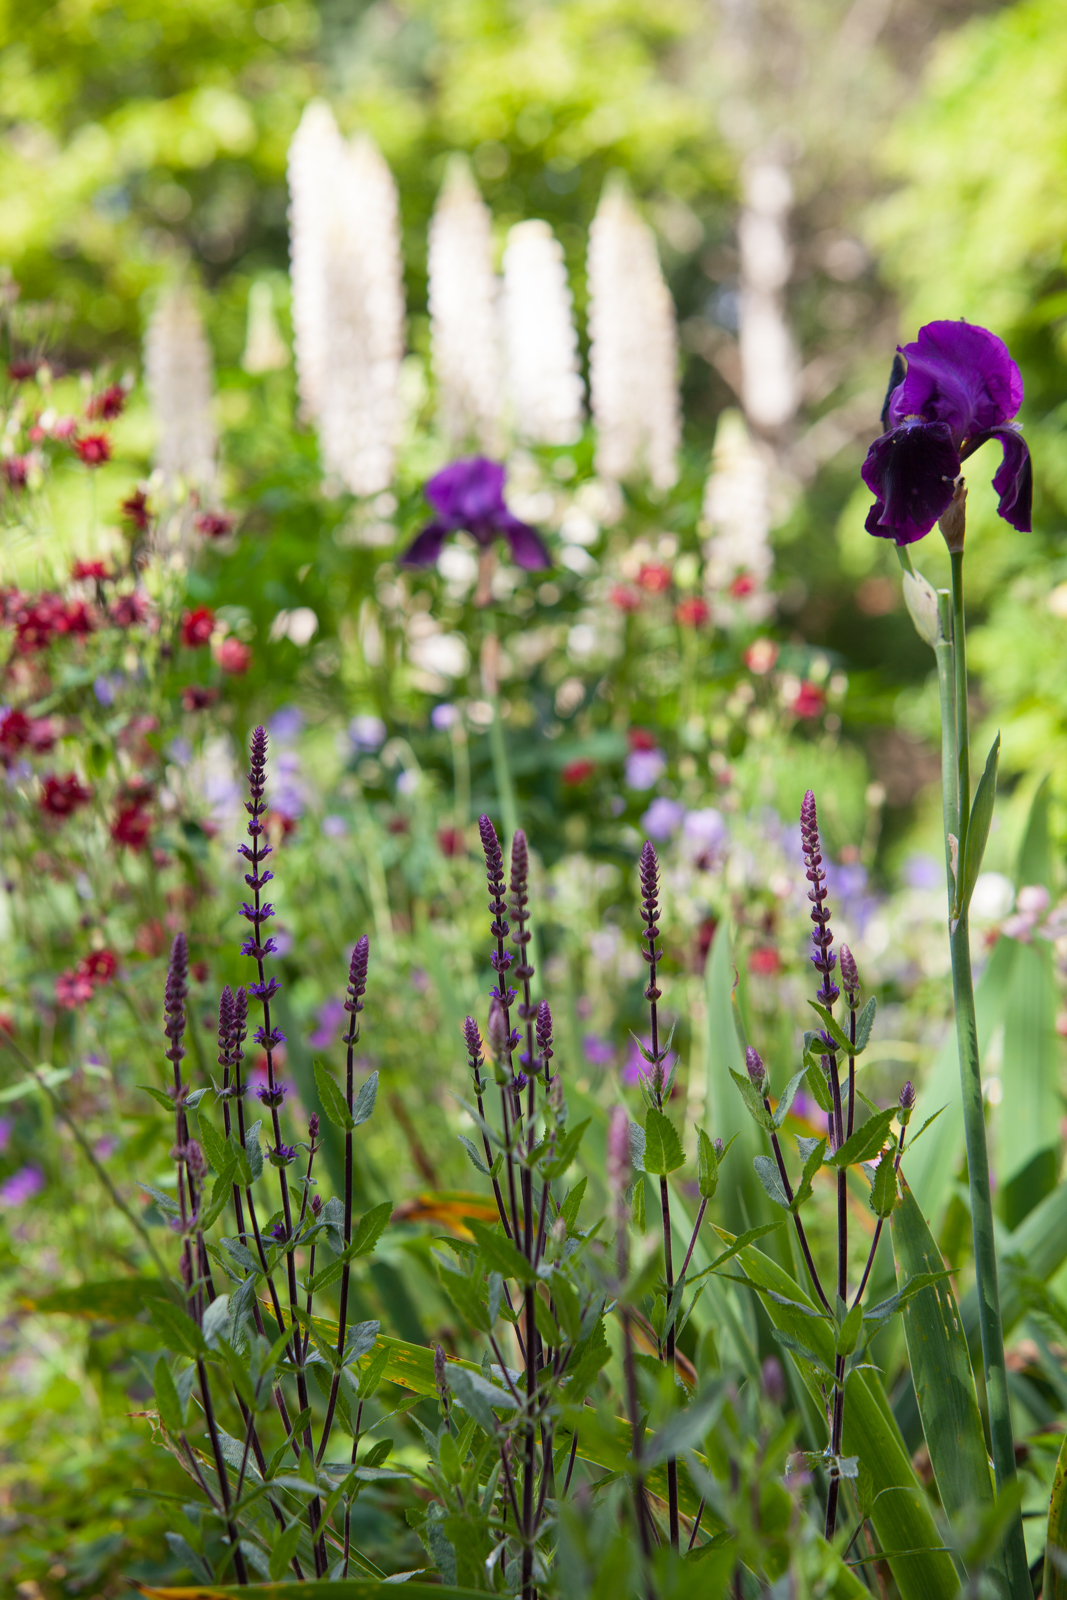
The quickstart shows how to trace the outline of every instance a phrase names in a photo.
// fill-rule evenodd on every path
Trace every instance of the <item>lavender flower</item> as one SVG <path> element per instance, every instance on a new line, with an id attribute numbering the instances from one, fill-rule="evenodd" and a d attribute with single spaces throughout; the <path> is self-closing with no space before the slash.
<path id="1" fill-rule="evenodd" d="M 447 536 L 461 530 L 469 532 L 482 550 L 488 550 L 498 537 L 506 540 L 516 564 L 530 570 L 548 568 L 551 564 L 549 553 L 537 532 L 514 516 L 507 508 L 503 496 L 506 468 L 481 456 L 454 461 L 428 481 L 423 492 L 437 515 L 420 533 L 401 559 L 405 566 L 426 566 L 435 564 Z"/>
<path id="2" fill-rule="evenodd" d="M 296 1158 L 296 1147 L 280 1143 L 274 1147 L 268 1147 L 266 1153 L 271 1163 L 280 1168 L 287 1167 Z"/>
<path id="3" fill-rule="evenodd" d="M 476 1089 L 480 1080 L 480 1069 L 484 1065 L 483 1046 L 477 1024 L 474 1019 L 468 1016 L 465 1020 L 463 1027 L 465 1041 L 468 1057 L 468 1064 L 476 1081 Z"/>
<path id="4" fill-rule="evenodd" d="M 180 1063 L 186 1053 L 181 1043 L 185 1029 L 185 1002 L 188 991 L 188 953 L 186 935 L 179 931 L 173 941 L 165 989 L 165 1033 L 170 1043 L 165 1055 L 173 1064 L 176 1087 L 180 1085 Z"/>
<path id="5" fill-rule="evenodd" d="M 916 1097 L 914 1087 L 909 1079 L 902 1088 L 899 1098 L 900 1111 L 898 1119 L 902 1127 L 907 1127 L 914 1109 Z"/>
<path id="6" fill-rule="evenodd" d="M 807 879 L 812 886 L 807 895 L 813 906 L 811 917 L 816 926 L 813 938 L 815 952 L 811 958 L 823 981 L 816 997 L 823 1006 L 831 1007 L 839 996 L 839 991 L 831 978 L 837 959 L 832 947 L 833 936 L 828 926 L 832 914 L 826 904 L 826 874 L 822 861 L 815 800 L 813 792 L 809 790 L 805 795 L 801 809 L 801 831 Z"/>
<path id="7" fill-rule="evenodd" d="M 21 1207 L 41 1192 L 45 1185 L 44 1173 L 37 1167 L 32 1165 L 26 1165 L 11 1175 L 0 1184 L 0 1206 L 7 1208 Z"/>
<path id="8" fill-rule="evenodd" d="M 257 1096 L 263 1105 L 269 1108 L 281 1107 L 288 1091 L 288 1085 L 276 1082 L 273 1086 L 261 1085 L 257 1090 Z"/>
<path id="9" fill-rule="evenodd" d="M 651 789 L 666 770 L 667 763 L 662 753 L 656 749 L 645 750 L 639 749 L 630 752 L 625 762 L 625 783 L 628 788 L 641 791 Z"/>
<path id="10" fill-rule="evenodd" d="M 960 321 L 940 321 L 924 325 L 914 343 L 898 348 L 882 418 L 883 433 L 871 446 L 861 475 L 877 498 L 866 519 L 867 532 L 906 545 L 923 538 L 950 507 L 962 462 L 988 440 L 998 440 L 1004 456 L 992 484 L 999 497 L 999 514 L 1020 532 L 1031 530 L 1032 469 L 1028 448 L 1013 420 L 1023 400 L 1022 378 L 1003 341 L 983 328 Z"/>

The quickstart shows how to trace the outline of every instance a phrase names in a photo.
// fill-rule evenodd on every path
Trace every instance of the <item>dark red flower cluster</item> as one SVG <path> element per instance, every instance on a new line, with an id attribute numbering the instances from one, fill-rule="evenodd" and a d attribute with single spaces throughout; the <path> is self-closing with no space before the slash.
<path id="1" fill-rule="evenodd" d="M 184 710 L 190 712 L 202 710 L 214 703 L 218 696 L 219 691 L 212 687 L 193 684 L 186 686 L 182 692 L 182 705 Z"/>
<path id="2" fill-rule="evenodd" d="M 710 612 L 708 605 L 701 597 L 691 596 L 680 602 L 675 609 L 675 619 L 680 625 L 694 628 L 702 626 L 709 620 Z"/>
<path id="3" fill-rule="evenodd" d="M 120 509 L 126 520 L 130 522 L 141 532 L 147 531 L 150 522 L 151 512 L 147 502 L 147 496 L 142 490 L 136 490 L 121 503 Z"/>
<path id="4" fill-rule="evenodd" d="M 57 977 L 55 985 L 55 997 L 58 1004 L 66 1009 L 74 1009 L 91 999 L 95 989 L 107 983 L 115 976 L 118 966 L 117 956 L 112 950 L 105 948 L 92 951 L 78 962 L 75 968 L 66 970 Z"/>
<path id="5" fill-rule="evenodd" d="M 149 610 L 148 597 L 140 589 L 117 597 L 112 601 L 108 614 L 111 621 L 116 627 L 125 628 L 140 624 L 146 620 Z"/>
<path id="6" fill-rule="evenodd" d="M 72 566 L 71 575 L 72 581 L 107 581 L 111 576 L 104 562 L 76 560 Z"/>
<path id="7" fill-rule="evenodd" d="M 151 794 L 138 795 L 122 800 L 110 827 L 111 838 L 118 844 L 137 852 L 145 847 L 152 829 L 152 819 L 149 807 L 151 799 Z"/>
<path id="8" fill-rule="evenodd" d="M 31 718 L 15 708 L 1 708 L 0 713 L 0 758 L 6 763 L 23 748 L 39 753 L 51 749 L 57 736 L 51 717 Z"/>
<path id="9" fill-rule="evenodd" d="M 214 613 L 209 607 L 201 606 L 183 614 L 180 633 L 182 644 L 188 648 L 200 648 L 206 646 L 210 641 L 215 625 Z"/>
<path id="10" fill-rule="evenodd" d="M 655 735 L 649 730 L 637 727 L 631 727 L 627 735 L 629 747 L 632 751 L 649 751 L 657 748 L 657 741 Z"/>
<path id="11" fill-rule="evenodd" d="M 92 790 L 81 784 L 75 773 L 69 773 L 64 775 L 46 774 L 42 781 L 41 809 L 48 815 L 58 818 L 65 818 L 92 799 Z"/>
<path id="12" fill-rule="evenodd" d="M 110 421 L 119 416 L 124 409 L 126 398 L 126 392 L 120 384 L 111 384 L 99 393 L 91 397 L 85 408 L 85 414 L 89 419 Z"/>
<path id="13" fill-rule="evenodd" d="M 253 654 L 250 646 L 231 635 L 221 640 L 216 653 L 216 659 L 224 672 L 234 675 L 240 675 L 246 672 L 251 665 Z"/>
<path id="14" fill-rule="evenodd" d="M 79 459 L 86 465 L 93 468 L 101 466 L 111 459 L 112 450 L 109 438 L 103 434 L 91 434 L 75 437 L 72 442 Z"/>
<path id="15" fill-rule="evenodd" d="M 68 601 L 61 595 L 53 593 L 29 596 L 10 591 L 5 597 L 3 609 L 4 620 L 16 630 L 15 653 L 30 654 L 48 647 L 55 635 L 85 636 L 95 631 L 96 621 L 93 612 L 83 599 Z"/>
<path id="16" fill-rule="evenodd" d="M 194 527 L 196 531 L 206 538 L 220 539 L 228 535 L 234 528 L 236 519 L 219 512 L 205 512 L 197 515 L 194 519 Z"/>
<path id="17" fill-rule="evenodd" d="M 9 488 L 14 491 L 23 491 L 27 486 L 30 458 L 24 455 L 14 455 L 0 460 L 0 471 Z"/>
<path id="18" fill-rule="evenodd" d="M 589 759 L 579 759 L 566 764 L 561 771 L 561 780 L 564 785 L 570 787 L 580 785 L 593 775 L 596 770 L 596 763 Z"/>

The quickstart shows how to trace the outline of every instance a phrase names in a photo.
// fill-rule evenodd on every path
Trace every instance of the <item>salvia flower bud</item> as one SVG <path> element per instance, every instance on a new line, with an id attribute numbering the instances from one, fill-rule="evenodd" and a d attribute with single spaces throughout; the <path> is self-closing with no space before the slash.
<path id="1" fill-rule="evenodd" d="M 767 1080 L 767 1072 L 763 1061 L 758 1052 L 749 1046 L 746 1050 L 746 1067 L 750 1081 L 761 1094 L 765 1091 Z"/>
<path id="2" fill-rule="evenodd" d="M 274 1108 L 281 1106 L 288 1091 L 288 1086 L 282 1083 L 276 1083 L 273 1088 L 265 1084 L 259 1087 L 256 1092 L 258 1098 L 265 1107 Z"/>
<path id="3" fill-rule="evenodd" d="M 309 1118 L 308 1128 L 309 1138 L 313 1144 L 318 1138 L 320 1129 L 320 1122 L 317 1113 L 312 1113 Z"/>
<path id="4" fill-rule="evenodd" d="M 902 1127 L 906 1127 L 910 1120 L 915 1104 L 915 1090 L 909 1079 L 902 1088 L 899 1099 L 900 1110 L 898 1114 L 898 1120 Z"/>
<path id="5" fill-rule="evenodd" d="M 860 991 L 860 983 L 857 966 L 851 951 L 847 945 L 842 945 L 840 950 L 839 967 L 842 985 L 850 1008 L 855 1009 L 858 1003 Z"/>
<path id="6" fill-rule="evenodd" d="M 296 1157 L 296 1147 L 280 1144 L 276 1147 L 269 1147 L 266 1153 L 271 1163 L 280 1168 L 288 1167 Z"/>
<path id="7" fill-rule="evenodd" d="M 323 1202 L 321 1196 L 317 1194 L 311 1198 L 310 1207 L 313 1217 L 317 1218 L 323 1209 Z"/>

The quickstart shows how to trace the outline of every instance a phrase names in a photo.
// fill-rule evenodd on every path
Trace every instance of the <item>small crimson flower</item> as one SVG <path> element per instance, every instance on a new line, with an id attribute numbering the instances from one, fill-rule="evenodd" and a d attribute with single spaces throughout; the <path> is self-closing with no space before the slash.
<path id="1" fill-rule="evenodd" d="M 76 437 L 73 441 L 74 448 L 80 460 L 89 467 L 96 468 L 110 460 L 112 454 L 110 441 L 105 434 L 93 434 Z"/>
<path id="2" fill-rule="evenodd" d="M 130 522 L 142 533 L 148 530 L 151 512 L 148 506 L 146 493 L 137 489 L 120 504 L 120 509 L 125 519 Z"/>
<path id="3" fill-rule="evenodd" d="M 823 691 L 816 685 L 808 680 L 804 680 L 800 685 L 788 708 L 800 719 L 809 720 L 818 717 L 824 709 L 826 701 Z"/>
<path id="4" fill-rule="evenodd" d="M 108 616 L 115 627 L 125 628 L 139 624 L 145 620 L 148 614 L 149 604 L 147 597 L 142 591 L 136 590 L 131 593 L 119 596 L 111 603 Z"/>
<path id="5" fill-rule="evenodd" d="M 234 675 L 241 675 L 249 669 L 253 656 L 252 648 L 231 635 L 221 641 L 216 651 L 216 659 L 224 672 Z"/>
<path id="6" fill-rule="evenodd" d="M 694 628 L 702 626 L 709 620 L 710 611 L 707 603 L 701 597 L 689 597 L 679 603 L 675 609 L 675 619 L 680 625 Z"/>
<path id="7" fill-rule="evenodd" d="M 55 983 L 55 997 L 58 1004 L 66 1009 L 74 1010 L 92 998 L 93 992 L 93 982 L 87 974 L 75 969 L 68 969 L 57 977 Z"/>
<path id="8" fill-rule="evenodd" d="M 60 818 L 67 817 L 91 800 L 93 791 L 81 784 L 75 773 L 62 775 L 48 774 L 43 778 L 40 805 L 42 810 L 49 815 Z"/>
<path id="9" fill-rule="evenodd" d="M 114 951 L 106 948 L 92 951 L 80 960 L 76 969 L 77 975 L 87 978 L 94 987 L 107 983 L 114 977 L 118 967 L 118 959 Z"/>
<path id="10" fill-rule="evenodd" d="M 637 574 L 637 584 L 647 592 L 655 594 L 664 592 L 670 587 L 671 581 L 670 569 L 661 563 L 644 563 Z"/>
<path id="11" fill-rule="evenodd" d="M 28 456 L 12 456 L 0 460 L 0 470 L 9 488 L 14 491 L 20 491 L 26 489 L 30 462 Z"/>
<path id="12" fill-rule="evenodd" d="M 202 710 L 213 704 L 218 697 L 218 690 L 212 687 L 193 684 L 185 687 L 182 691 L 182 706 L 184 710 L 190 712 Z"/>
<path id="13" fill-rule="evenodd" d="M 152 829 L 152 819 L 142 800 L 133 800 L 125 803 L 118 810 L 110 828 L 110 833 L 113 840 L 135 852 L 142 850 L 147 842 Z"/>
<path id="14" fill-rule="evenodd" d="M 588 759 L 578 759 L 567 764 L 562 768 L 560 776 L 564 786 L 571 787 L 580 785 L 593 775 L 596 770 L 596 763 Z"/>
<path id="15" fill-rule="evenodd" d="M 189 648 L 200 648 L 209 644 L 215 625 L 214 613 L 209 607 L 201 606 L 183 614 L 180 631 L 182 644 Z"/>
<path id="16" fill-rule="evenodd" d="M 126 400 L 126 392 L 120 384 L 111 384 L 99 393 L 90 398 L 85 409 L 86 416 L 95 420 L 112 420 L 120 415 L 124 408 Z"/>
<path id="17" fill-rule="evenodd" d="M 87 581 L 91 580 L 106 581 L 110 575 L 105 563 L 101 561 L 89 561 L 77 560 L 72 564 L 71 575 L 72 581 Z"/>
<path id="18" fill-rule="evenodd" d="M 609 597 L 611 604 L 624 613 L 632 613 L 640 609 L 641 603 L 641 598 L 634 590 L 624 585 L 617 585 L 612 588 Z"/>
<path id="19" fill-rule="evenodd" d="M 221 539 L 227 535 L 233 530 L 236 521 L 235 517 L 216 512 L 205 512 L 197 515 L 194 519 L 194 529 L 206 538 Z"/>
<path id="20" fill-rule="evenodd" d="M 488 550 L 498 537 L 507 541 L 516 564 L 529 570 L 548 568 L 551 564 L 549 553 L 536 530 L 521 521 L 508 510 L 503 496 L 506 468 L 481 456 L 453 461 L 428 481 L 424 488 L 424 495 L 437 515 L 418 535 L 401 559 L 403 565 L 428 566 L 437 561 L 446 537 L 461 530 L 470 533 L 482 550 Z"/>
<path id="21" fill-rule="evenodd" d="M 872 443 L 862 470 L 864 481 L 877 498 L 865 521 L 867 532 L 905 546 L 924 537 L 949 507 L 962 462 L 989 440 L 1000 442 L 1003 459 L 993 479 L 1000 515 L 1019 531 L 1031 530 L 1032 468 L 1028 447 L 1014 421 L 1023 399 L 1022 377 L 1004 342 L 988 330 L 962 321 L 937 321 L 923 326 L 915 342 L 898 348 L 882 417 L 883 434 Z"/>
<path id="22" fill-rule="evenodd" d="M 6 757 L 13 755 L 31 741 L 31 728 L 30 719 L 21 711 L 11 708 L 4 708 L 0 713 L 0 752 Z"/>

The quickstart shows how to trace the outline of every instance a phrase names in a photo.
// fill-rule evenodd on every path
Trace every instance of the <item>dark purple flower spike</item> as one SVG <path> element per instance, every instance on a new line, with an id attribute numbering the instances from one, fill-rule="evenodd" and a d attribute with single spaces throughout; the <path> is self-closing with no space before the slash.
<path id="1" fill-rule="evenodd" d="M 498 538 L 506 539 L 516 564 L 529 570 L 546 569 L 552 564 L 549 552 L 537 532 L 514 516 L 507 507 L 502 493 L 506 474 L 504 466 L 479 456 L 453 461 L 428 481 L 423 492 L 436 513 L 435 519 L 423 529 L 402 557 L 402 565 L 427 566 L 436 562 L 446 538 L 462 529 L 470 533 L 482 550 L 488 550 Z"/>
<path id="2" fill-rule="evenodd" d="M 1023 400 L 1023 386 L 1019 371 L 1003 341 L 989 331 L 963 321 L 940 321 L 924 325 L 914 343 L 899 347 L 882 416 L 883 433 L 871 446 L 861 476 L 877 498 L 866 519 L 867 532 L 904 546 L 923 538 L 949 507 L 962 462 L 992 438 L 1000 442 L 1004 456 L 992 484 L 999 497 L 999 514 L 1020 532 L 1031 527 L 1032 471 L 1028 447 L 1013 419 Z"/>

